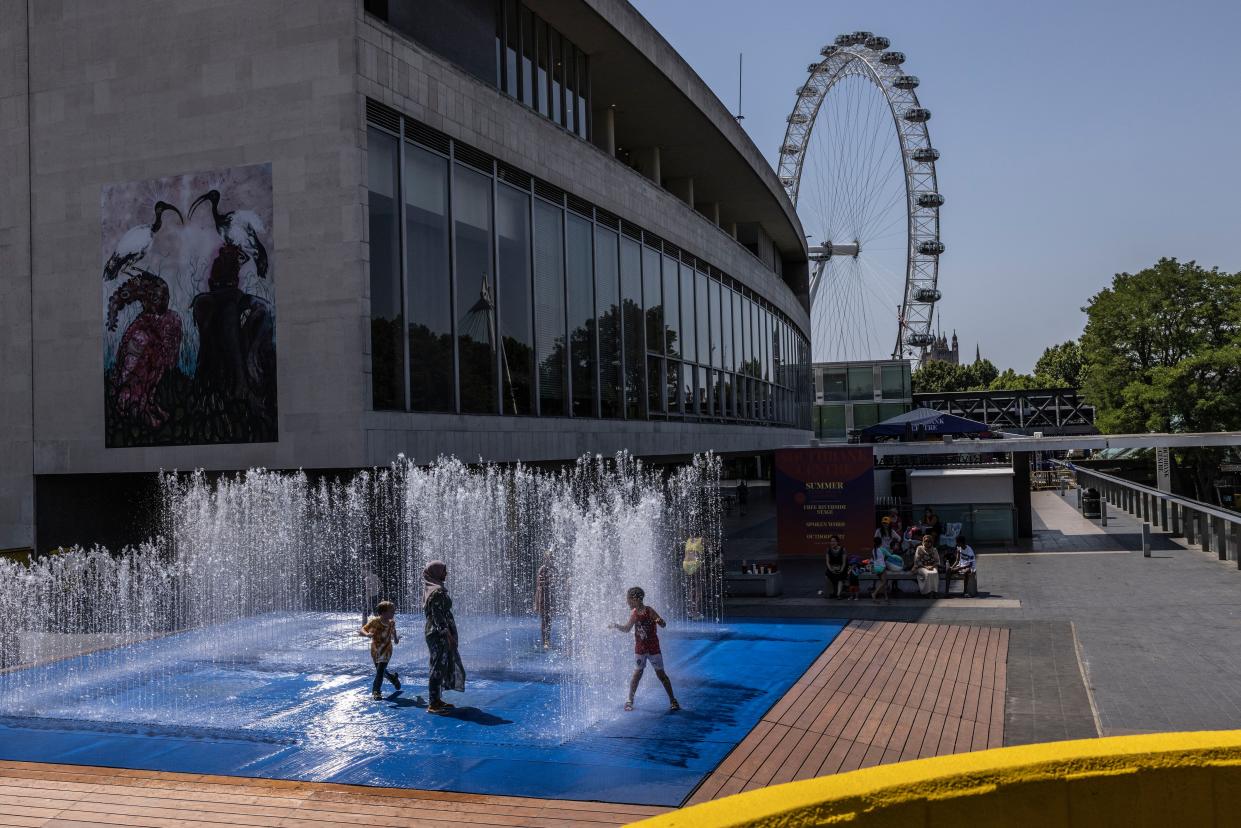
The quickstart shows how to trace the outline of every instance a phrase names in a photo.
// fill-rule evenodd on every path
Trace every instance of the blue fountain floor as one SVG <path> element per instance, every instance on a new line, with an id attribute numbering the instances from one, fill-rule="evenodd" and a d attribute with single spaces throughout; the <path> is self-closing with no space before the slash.
<path id="1" fill-rule="evenodd" d="M 680 805 L 838 634 L 845 622 L 734 620 L 719 624 L 674 624 L 661 634 L 667 669 L 684 710 L 668 713 L 665 694 L 649 668 L 639 689 L 634 713 L 620 712 L 629 670 L 622 668 L 615 678 L 615 705 L 590 726 L 567 733 L 558 724 L 562 696 L 556 654 L 537 650 L 535 626 L 522 620 L 462 642 L 465 665 L 495 663 L 498 648 L 522 653 L 504 666 L 472 670 L 465 694 L 446 694 L 458 707 L 450 717 L 425 714 L 425 651 L 419 635 L 407 635 L 391 663 L 405 681 L 402 693 L 386 685 L 383 702 L 369 698 L 371 671 L 361 638 L 340 646 L 358 622 L 341 614 L 302 614 L 286 638 L 296 646 L 227 657 L 202 651 L 205 632 L 159 639 L 125 648 L 127 658 L 146 655 L 158 668 L 140 672 L 113 670 L 116 653 L 88 656 L 26 670 L 54 672 L 58 689 L 33 694 L 20 673 L 9 673 L 0 687 L 0 758 L 180 772 L 671 806 Z M 402 619 L 406 633 L 417 631 L 417 619 Z M 632 649 L 632 640 L 616 636 L 616 648 Z"/>

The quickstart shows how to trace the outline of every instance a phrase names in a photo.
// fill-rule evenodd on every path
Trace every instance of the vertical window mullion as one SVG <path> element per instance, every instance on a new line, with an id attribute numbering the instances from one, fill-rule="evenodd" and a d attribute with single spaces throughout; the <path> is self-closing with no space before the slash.
<path id="1" fill-rule="evenodd" d="M 462 409 L 461 402 L 458 315 L 457 262 L 456 204 L 457 198 L 455 183 L 456 179 L 455 142 L 450 156 L 447 171 L 447 178 L 449 214 L 448 219 L 449 243 L 449 270 L 451 321 L 450 328 L 452 338 L 454 413 L 460 413 Z"/>
<path id="2" fill-rule="evenodd" d="M 400 301 L 402 325 L 401 336 L 403 355 L 403 362 L 401 374 L 404 393 L 404 411 L 411 411 L 410 364 L 408 302 L 409 291 L 407 266 L 408 252 L 406 201 L 404 189 L 406 176 L 405 163 L 406 150 L 405 143 L 405 122 L 402 117 L 397 145 L 397 179 L 394 194 L 397 216 L 399 247 L 399 261 Z"/>

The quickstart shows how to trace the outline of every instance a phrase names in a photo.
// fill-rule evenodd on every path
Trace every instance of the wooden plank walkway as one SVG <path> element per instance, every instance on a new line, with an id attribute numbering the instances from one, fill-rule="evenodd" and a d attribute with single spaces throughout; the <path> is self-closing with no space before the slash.
<path id="1" fill-rule="evenodd" d="M 759 787 L 915 758 L 995 747 L 1002 745 L 1008 629 L 990 627 L 861 621 L 851 623 L 691 796 L 691 804 Z M 276 828 L 322 828 L 340 825 L 458 827 L 464 825 L 600 828 L 625 824 L 667 810 L 659 807 L 466 794 L 76 766 L 0 761 L 0 826 L 223 828 L 230 826 L 272 826 Z"/>
<path id="2" fill-rule="evenodd" d="M 91 828 L 102 826 L 142 826 L 146 828 L 226 828 L 230 826 L 270 826 L 274 828 L 327 828 L 331 826 L 414 826 L 430 828 L 459 828 L 464 825 L 511 826 L 550 828 L 601 828 L 621 825 L 663 812 L 666 808 L 339 785 L 4 761 L 0 763 L 0 826 Z"/>
<path id="3" fill-rule="evenodd" d="M 1008 629 L 977 626 L 853 621 L 696 791 L 689 805 L 760 787 L 905 760 L 1002 746 Z"/>

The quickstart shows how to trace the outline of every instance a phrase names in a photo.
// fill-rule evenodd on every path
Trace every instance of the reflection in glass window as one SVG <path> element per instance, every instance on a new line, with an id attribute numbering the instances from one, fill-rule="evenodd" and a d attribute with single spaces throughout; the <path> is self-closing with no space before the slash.
<path id="1" fill-rule="evenodd" d="M 396 196 L 398 175 L 398 139 L 379 130 L 368 129 L 368 186 L 370 270 L 372 404 L 375 409 L 405 409 L 402 291 L 400 268 L 400 242 Z"/>
<path id="2" fill-rule="evenodd" d="M 696 335 L 696 310 L 694 286 L 695 282 L 694 271 L 687 265 L 681 264 L 680 269 L 680 296 L 681 324 L 680 328 L 682 348 L 681 355 L 689 362 L 695 362 L 699 359 L 698 350 L 698 339 Z"/>
<path id="3" fill-rule="evenodd" d="M 666 370 L 666 400 L 668 413 L 673 416 L 683 413 L 681 383 L 681 363 L 673 360 L 668 359 Z"/>
<path id="4" fill-rule="evenodd" d="M 562 123 L 563 85 L 563 60 L 561 35 L 553 28 L 548 25 L 547 29 L 550 51 L 549 66 L 551 74 L 550 109 L 549 117 L 557 123 Z"/>
<path id="5" fill-rule="evenodd" d="M 646 335 L 646 346 L 649 353 L 663 354 L 665 346 L 663 293 L 661 277 L 661 257 L 658 252 L 648 247 L 642 247 L 642 266 L 643 298 L 645 305 Z"/>
<path id="6" fill-rule="evenodd" d="M 527 105 L 537 109 L 539 103 L 536 99 L 535 68 L 537 64 L 534 19 L 530 11 L 523 7 L 520 12 L 521 58 L 521 101 Z"/>
<path id="7" fill-rule="evenodd" d="M 534 354 L 530 261 L 530 195 L 502 184 L 497 187 L 498 290 L 501 332 L 500 375 L 502 413 L 517 415 L 528 415 L 534 412 L 533 398 Z"/>
<path id="8" fill-rule="evenodd" d="M 699 366 L 697 370 L 697 382 L 696 386 L 697 400 L 697 410 L 700 415 L 709 417 L 712 413 L 710 402 L 710 383 L 709 372 L 706 367 Z"/>
<path id="9" fill-rule="evenodd" d="M 738 372 L 743 371 L 744 355 L 743 312 L 742 297 L 740 293 L 733 292 L 732 297 L 733 315 L 732 319 L 733 327 L 733 360 L 731 366 L 731 371 Z"/>
<path id="10" fill-rule="evenodd" d="M 559 416 L 567 414 L 565 390 L 567 357 L 565 352 L 564 255 L 563 210 L 540 200 L 534 201 L 535 331 L 536 358 L 538 374 L 539 412 L 542 416 Z"/>
<path id="11" fill-rule="evenodd" d="M 622 237 L 620 241 L 620 272 L 623 314 L 624 364 L 624 416 L 629 419 L 643 418 L 645 363 L 645 351 L 642 285 L 642 262 L 640 245 L 634 240 Z"/>
<path id="12" fill-rule="evenodd" d="M 600 416 L 613 419 L 622 416 L 621 405 L 622 394 L 621 381 L 621 313 L 617 233 L 603 227 L 595 227 L 595 281 L 600 393 Z"/>
<path id="13" fill-rule="evenodd" d="M 879 408 L 877 404 L 871 403 L 856 403 L 852 406 L 853 412 L 853 428 L 859 430 L 872 426 L 879 422 Z"/>
<path id="14" fill-rule="evenodd" d="M 578 135 L 584 139 L 588 138 L 588 127 L 590 112 L 587 102 L 590 82 L 589 77 L 588 61 L 586 55 L 579 50 L 577 54 L 577 75 L 578 79 L 576 108 L 578 113 L 577 130 Z"/>
<path id="15" fill-rule="evenodd" d="M 882 395 L 884 399 L 903 399 L 909 396 L 908 380 L 909 374 L 908 365 L 886 365 L 881 367 Z"/>
<path id="16" fill-rule="evenodd" d="M 539 112 L 545 116 L 549 116 L 550 106 L 550 90 L 549 29 L 544 20 L 535 17 L 535 46 L 537 53 L 537 68 L 536 79 L 538 88 L 536 94 Z"/>
<path id="17" fill-rule="evenodd" d="M 664 313 L 666 353 L 670 359 L 681 355 L 682 339 L 680 335 L 679 270 L 678 262 L 670 257 L 664 256 L 663 261 L 663 275 Z"/>
<path id="18" fill-rule="evenodd" d="M 495 413 L 497 405 L 496 370 L 497 366 L 495 293 L 492 269 L 492 178 L 458 164 L 454 168 L 453 210 L 456 250 L 457 329 L 460 403 L 462 413 Z"/>
<path id="19" fill-rule="evenodd" d="M 563 65 L 564 105 L 564 114 L 562 125 L 571 131 L 576 131 L 575 115 L 576 99 L 576 50 L 568 39 L 562 37 L 561 42 L 562 53 L 561 60 Z"/>
<path id="20" fill-rule="evenodd" d="M 848 368 L 848 398 L 852 400 L 871 400 L 874 396 L 873 366 L 869 365 L 863 366 L 852 366 Z"/>
<path id="21" fill-rule="evenodd" d="M 827 401 L 842 401 L 848 399 L 846 370 L 842 368 L 830 369 L 820 369 L 822 373 L 821 387 L 822 398 Z"/>
<path id="22" fill-rule="evenodd" d="M 570 338 L 570 356 L 572 399 L 572 415 L 580 417 L 597 417 L 595 407 L 596 374 L 595 339 L 595 304 L 592 262 L 593 256 L 593 226 L 591 222 L 571 213 L 566 213 L 568 315 Z"/>
<path id="23" fill-rule="evenodd" d="M 710 362 L 711 366 L 718 369 L 722 366 L 722 346 L 723 338 L 721 334 L 721 285 L 716 280 L 709 280 L 709 289 L 710 351 L 711 357 Z"/>
<path id="24" fill-rule="evenodd" d="M 448 161 L 443 157 L 406 143 L 405 148 L 404 186 L 407 250 L 408 317 L 410 406 L 413 411 L 455 411 L 455 388 L 453 370 L 452 311 L 449 246 Z"/>
<path id="25" fill-rule="evenodd" d="M 504 69 L 504 90 L 510 97 L 518 97 L 518 56 L 521 48 L 519 15 L 518 14 L 519 5 L 517 0 L 503 0 L 503 25 L 505 36 L 505 45 L 503 65 Z M 522 97 L 523 103 L 527 100 Z"/>
<path id="26" fill-rule="evenodd" d="M 721 298 L 720 329 L 722 333 L 721 352 L 721 367 L 726 371 L 731 371 L 735 369 L 733 362 L 733 348 L 732 293 L 730 289 L 721 287 Z"/>
<path id="27" fill-rule="evenodd" d="M 655 416 L 664 414 L 666 410 L 665 399 L 666 382 L 663 375 L 664 361 L 662 357 L 648 356 L 647 361 L 648 416 Z"/>
<path id="28" fill-rule="evenodd" d="M 698 360 L 702 365 L 710 364 L 715 358 L 712 353 L 711 331 L 709 307 L 709 299 L 708 278 L 702 273 L 697 273 L 695 280 L 696 291 L 695 296 L 695 319 L 697 326 Z"/>

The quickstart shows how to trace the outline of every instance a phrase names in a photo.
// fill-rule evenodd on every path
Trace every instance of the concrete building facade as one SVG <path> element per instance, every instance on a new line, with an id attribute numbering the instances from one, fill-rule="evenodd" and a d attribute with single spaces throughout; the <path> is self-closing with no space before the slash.
<path id="1" fill-rule="evenodd" d="M 399 453 L 422 460 L 450 453 L 470 461 L 566 461 L 590 451 L 675 459 L 702 450 L 749 454 L 808 440 L 811 409 L 805 243 L 800 225 L 773 172 L 727 110 L 657 32 L 625 0 L 303 0 L 208 0 L 190 5 L 127 0 L 75 3 L 0 0 L 0 418 L 0 550 L 95 540 L 59 531 L 69 513 L 84 536 L 164 469 L 240 470 L 252 467 L 345 470 L 386 464 Z M 270 210 L 262 220 L 202 186 L 163 215 L 179 231 L 213 213 L 220 246 L 182 289 L 194 300 L 169 309 L 169 272 L 153 270 L 156 250 L 174 243 L 167 229 L 109 280 L 108 266 L 130 236 L 109 235 L 109 186 L 134 181 L 132 192 L 156 193 L 155 181 L 233 181 L 209 172 L 249 169 L 270 164 Z M 219 290 L 242 296 L 252 311 L 238 311 L 244 344 L 231 346 L 254 382 L 258 357 L 269 357 L 274 439 L 238 443 L 218 429 L 210 440 L 178 437 L 173 374 L 203 375 L 212 304 Z M 426 199 L 411 165 L 437 157 L 448 172 L 451 208 L 443 214 L 452 325 L 438 341 L 452 357 L 446 374 L 419 373 L 429 358 L 406 328 L 432 298 L 423 286 L 412 208 Z M 639 301 L 643 346 L 625 338 L 625 252 L 636 244 L 645 260 L 673 268 L 691 313 Z M 391 257 L 376 253 L 376 147 L 397 147 Z M 377 356 L 378 285 L 399 288 L 399 371 Z M 463 289 L 472 222 L 484 224 L 481 305 Z M 163 354 L 141 350 L 144 320 L 165 320 L 177 335 Z M 501 206 L 517 204 L 534 226 L 515 242 L 507 237 Z M 449 377 L 444 405 L 419 407 L 419 385 Z M 572 232 L 589 230 L 589 268 L 574 271 Z M 538 279 L 557 273 L 565 307 L 547 305 Z M 250 215 L 268 247 L 232 234 Z M 565 321 L 589 283 L 588 320 Z M 554 221 L 564 258 L 547 259 L 549 221 Z M 487 196 L 484 208 L 463 201 L 468 177 L 468 182 Z M 529 263 L 516 301 L 511 260 Z M 666 336 L 657 346 L 646 325 L 657 310 Z M 230 284 L 219 269 L 227 249 L 237 256 Z M 145 386 L 116 380 L 132 364 Z M 266 279 L 276 298 L 245 291 Z M 266 334 L 245 332 L 265 318 Z"/>

